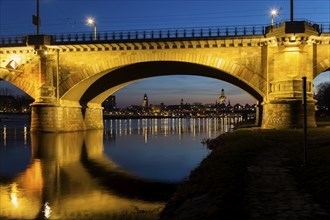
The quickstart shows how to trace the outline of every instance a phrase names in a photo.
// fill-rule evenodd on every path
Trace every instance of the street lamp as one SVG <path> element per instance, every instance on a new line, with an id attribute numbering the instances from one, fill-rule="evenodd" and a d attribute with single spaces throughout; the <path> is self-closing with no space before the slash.
<path id="1" fill-rule="evenodd" d="M 278 11 L 276 9 L 272 9 L 274 10 L 271 10 L 271 17 L 272 15 L 271 25 L 274 26 L 274 18 L 277 14 L 278 16 Z"/>
<path id="2" fill-rule="evenodd" d="M 93 25 L 94 27 L 94 40 L 96 40 L 96 24 L 95 20 L 91 17 L 90 17 L 88 18 L 87 19 L 87 24 L 89 25 Z"/>

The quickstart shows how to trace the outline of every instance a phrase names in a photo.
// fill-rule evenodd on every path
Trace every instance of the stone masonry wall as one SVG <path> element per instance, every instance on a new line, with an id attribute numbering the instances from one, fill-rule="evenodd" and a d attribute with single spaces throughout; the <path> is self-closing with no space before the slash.
<path id="1" fill-rule="evenodd" d="M 87 130 L 94 129 L 103 129 L 103 121 L 102 108 L 93 108 L 91 109 L 87 108 L 84 118 L 80 107 L 58 106 L 54 105 L 36 104 L 32 104 L 31 123 L 31 132 L 38 132 L 40 131 L 45 132 L 67 132 Z"/>
<path id="2" fill-rule="evenodd" d="M 301 100 L 297 100 L 295 99 L 291 100 L 287 99 L 289 100 L 273 101 L 264 104 L 263 113 L 262 127 L 265 128 L 277 128 L 277 129 L 281 128 L 285 129 L 286 128 L 296 128 L 303 127 L 303 106 Z M 307 127 L 316 127 L 315 116 L 315 101 L 308 101 L 307 106 Z"/>

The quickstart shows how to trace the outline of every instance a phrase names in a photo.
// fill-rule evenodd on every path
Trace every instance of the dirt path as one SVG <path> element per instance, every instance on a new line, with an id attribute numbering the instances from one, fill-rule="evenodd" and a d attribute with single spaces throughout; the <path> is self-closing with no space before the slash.
<path id="1" fill-rule="evenodd" d="M 319 205 L 314 203 L 310 195 L 298 191 L 294 178 L 291 176 L 288 168 L 284 166 L 285 162 L 289 160 L 286 156 L 286 152 L 285 147 L 281 146 L 282 147 L 275 147 L 261 154 L 253 165 L 248 167 L 249 177 L 246 196 L 244 200 L 245 204 L 245 209 L 250 211 L 250 219 L 277 219 L 329 219 L 330 214 L 321 209 Z"/>

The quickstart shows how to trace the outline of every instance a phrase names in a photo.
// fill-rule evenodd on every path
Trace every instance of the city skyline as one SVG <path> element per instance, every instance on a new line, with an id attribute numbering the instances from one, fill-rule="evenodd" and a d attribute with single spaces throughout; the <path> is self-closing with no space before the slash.
<path id="1" fill-rule="evenodd" d="M 231 90 L 229 91 L 233 100 L 241 100 L 242 102 L 239 101 L 234 103 L 231 101 L 230 97 L 227 97 L 227 91 L 223 88 L 219 89 L 219 91 L 216 91 L 216 85 L 219 83 L 224 84 L 219 80 L 214 80 L 210 78 L 210 82 L 214 84 L 214 92 L 210 93 L 209 90 L 202 91 L 204 89 L 197 90 L 209 98 L 194 100 L 192 94 L 188 94 L 188 96 L 184 93 L 180 93 L 182 98 L 179 98 L 176 101 L 165 97 L 160 100 L 157 97 L 164 95 L 164 91 L 160 89 L 150 95 L 146 92 L 142 94 L 139 100 L 127 99 L 132 101 L 126 106 L 118 106 L 121 108 L 132 106 L 143 106 L 144 96 L 147 95 L 148 101 L 150 105 L 158 105 L 162 104 L 167 105 L 179 105 L 183 101 L 184 104 L 216 104 L 218 100 L 221 95 L 221 90 L 224 89 L 225 95 L 227 99 L 231 105 L 239 104 L 244 105 L 249 103 L 245 100 L 241 98 L 234 97 L 242 94 L 237 90 Z M 17 96 L 19 97 L 27 95 L 25 92 L 15 91 L 19 88 L 11 88 L 11 85 L 4 87 L 5 81 L 0 81 L 0 96 Z M 172 92 L 179 92 L 181 89 L 173 85 Z M 192 80 L 188 78 L 188 80 L 194 81 L 193 77 L 197 77 L 192 75 Z M 134 93 L 134 87 L 132 91 L 132 88 L 129 93 Z M 142 82 L 141 85 L 145 87 L 145 82 Z M 141 92 L 141 88 L 137 88 L 137 91 Z M 151 87 L 150 90 L 157 89 Z M 116 97 L 115 92 L 112 96 Z M 214 101 L 213 99 L 216 95 L 216 99 Z M 117 97 L 115 102 L 118 103 Z M 182 97 L 184 97 L 188 98 L 187 100 Z M 191 76 L 186 76 L 190 78 Z M 154 86 L 157 87 L 157 85 Z"/>
<path id="2" fill-rule="evenodd" d="M 45 34 L 69 32 L 92 32 L 93 28 L 86 24 L 86 18 L 94 17 L 98 32 L 118 30 L 152 29 L 165 28 L 196 27 L 242 25 L 266 26 L 271 24 L 270 10 L 275 9 L 281 9 L 275 19 L 275 23 L 289 18 L 290 0 L 242 1 L 116 1 L 108 1 L 102 0 L 94 1 L 80 0 L 77 8 L 77 1 L 71 0 L 66 1 L 60 0 L 40 0 L 41 34 Z M 187 103 L 199 102 L 204 103 L 214 103 L 219 97 L 222 87 L 231 103 L 255 104 L 254 98 L 238 87 L 215 79 L 202 77 L 178 75 L 179 76 L 165 76 L 145 79 L 130 85 L 114 93 L 117 98 L 118 107 L 125 107 L 129 105 L 141 105 L 144 93 L 148 94 L 150 104 L 158 104 L 162 102 L 166 104 L 178 104 L 182 98 Z M 32 14 L 36 14 L 36 0 L 21 1 L 17 0 L 0 0 L 0 36 L 35 34 L 36 27 L 32 25 Z M 329 22 L 330 4 L 328 0 L 310 1 L 301 0 L 294 3 L 294 17 L 298 20 L 304 18 L 318 23 Z M 330 72 L 326 72 L 317 77 L 314 82 L 315 87 L 321 82 L 330 81 Z M 7 83 L 0 81 L 0 87 L 14 89 Z"/>

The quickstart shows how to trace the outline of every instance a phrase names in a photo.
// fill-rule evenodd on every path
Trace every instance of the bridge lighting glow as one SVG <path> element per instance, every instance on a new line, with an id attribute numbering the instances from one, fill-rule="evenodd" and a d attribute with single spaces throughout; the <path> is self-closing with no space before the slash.
<path id="1" fill-rule="evenodd" d="M 271 12 L 272 21 L 271 19 L 271 25 L 274 26 L 274 21 L 275 15 L 276 17 L 278 15 L 278 11 L 276 9 L 272 9 Z"/>
<path id="2" fill-rule="evenodd" d="M 22 71 L 18 69 L 21 63 L 21 58 L 17 57 L 13 57 L 9 59 L 9 61 L 7 60 L 8 63 L 6 65 L 4 64 L 0 66 L 1 69 L 5 69 L 11 72 L 12 73 L 18 72 L 21 73 Z"/>
<path id="3" fill-rule="evenodd" d="M 12 185 L 11 183 L 11 188 L 10 199 L 11 201 L 14 206 L 14 207 L 18 207 L 18 206 L 17 191 L 18 193 L 17 185 L 18 184 L 14 183 Z"/>
<path id="4" fill-rule="evenodd" d="M 96 40 L 96 22 L 94 18 L 90 17 L 88 18 L 87 19 L 87 25 L 93 26 L 94 28 L 94 40 Z"/>
<path id="5" fill-rule="evenodd" d="M 272 11 L 271 9 L 271 15 L 275 16 L 276 14 L 277 16 L 277 10 L 273 9 Z"/>
<path id="6" fill-rule="evenodd" d="M 6 68 L 13 69 L 17 69 L 18 68 L 18 64 L 15 60 L 11 60 L 6 66 Z"/>
<path id="7" fill-rule="evenodd" d="M 51 207 L 50 207 L 48 202 L 47 201 L 44 205 L 44 210 L 42 212 L 44 213 L 44 217 L 47 219 L 50 218 L 52 210 L 51 211 Z"/>
<path id="8" fill-rule="evenodd" d="M 294 35 L 290 37 L 289 41 L 292 43 L 296 41 L 296 37 Z"/>
<path id="9" fill-rule="evenodd" d="M 94 25 L 95 22 L 93 18 L 89 17 L 88 19 L 87 17 L 87 24 L 90 25 Z"/>

